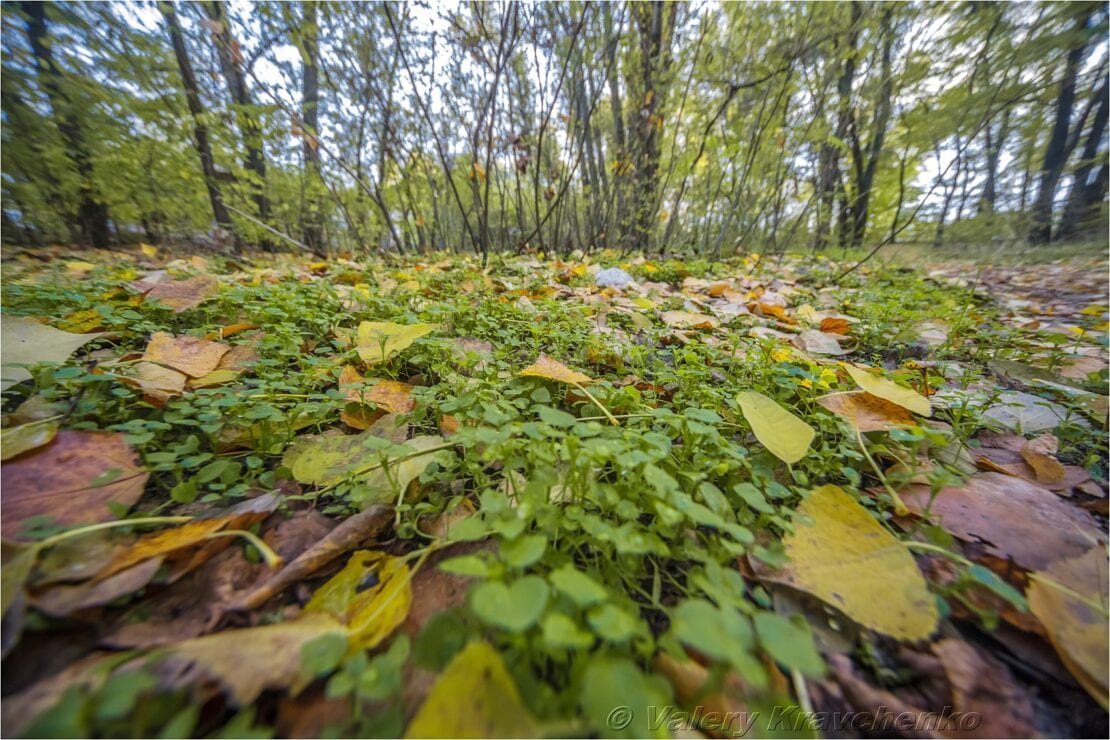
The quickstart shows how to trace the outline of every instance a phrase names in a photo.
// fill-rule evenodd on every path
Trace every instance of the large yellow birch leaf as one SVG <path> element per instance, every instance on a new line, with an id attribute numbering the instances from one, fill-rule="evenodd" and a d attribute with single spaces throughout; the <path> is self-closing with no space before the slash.
<path id="1" fill-rule="evenodd" d="M 363 321 L 358 325 L 356 349 L 361 359 L 368 364 L 380 364 L 412 345 L 414 341 L 438 328 L 435 324 L 416 324 L 406 325 L 393 322 L 371 322 Z"/>
<path id="2" fill-rule="evenodd" d="M 790 583 L 832 605 L 860 625 L 902 640 L 923 640 L 933 633 L 938 620 L 936 604 L 908 548 L 880 525 L 864 507 L 837 486 L 827 485 L 813 490 L 798 508 L 794 532 L 783 540 L 789 563 L 787 567 Z M 811 519 L 813 524 L 807 524 L 803 517 Z"/>
<path id="3" fill-rule="evenodd" d="M 520 371 L 518 375 L 523 376 L 538 377 L 556 381 L 571 385 L 578 385 L 593 382 L 592 378 L 582 373 L 572 370 L 560 362 L 546 355 L 541 353 L 536 362 Z"/>

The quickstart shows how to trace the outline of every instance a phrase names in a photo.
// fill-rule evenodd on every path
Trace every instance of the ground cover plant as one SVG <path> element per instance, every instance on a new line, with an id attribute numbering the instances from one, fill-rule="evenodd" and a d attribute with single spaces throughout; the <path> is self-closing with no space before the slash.
<path id="1" fill-rule="evenodd" d="M 956 261 L 921 269 L 840 263 L 823 256 L 742 255 L 726 261 L 631 258 L 612 252 L 565 257 L 438 254 L 400 259 L 202 254 L 145 246 L 132 251 L 6 250 L 3 291 L 3 733 L 15 736 L 604 736 L 608 737 L 943 734 L 951 737 L 1107 734 L 1106 449 L 1107 310 L 1103 268 L 1079 261 L 980 268 Z"/>

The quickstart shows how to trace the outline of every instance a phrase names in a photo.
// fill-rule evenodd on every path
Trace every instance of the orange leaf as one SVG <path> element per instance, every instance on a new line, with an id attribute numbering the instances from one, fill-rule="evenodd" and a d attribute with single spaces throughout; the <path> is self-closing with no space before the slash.
<path id="1" fill-rule="evenodd" d="M 845 318 L 831 317 L 821 320 L 820 329 L 821 332 L 844 335 L 850 334 L 850 324 Z"/>
<path id="2" fill-rule="evenodd" d="M 838 393 L 818 398 L 817 402 L 831 412 L 846 419 L 862 432 L 881 431 L 889 430 L 904 426 L 914 426 L 915 422 L 911 413 L 902 407 L 864 391 Z"/>
<path id="3" fill-rule="evenodd" d="M 144 361 L 157 363 L 172 368 L 192 377 L 201 377 L 210 373 L 218 367 L 222 358 L 230 350 L 227 346 L 211 341 L 188 336 L 175 337 L 165 332 L 155 332 L 143 355 Z"/>
<path id="4" fill-rule="evenodd" d="M 217 340 L 227 338 L 243 331 L 257 328 L 257 325 L 252 323 L 235 323 L 223 327 L 216 331 L 206 335 L 205 339 L 210 340 Z"/>

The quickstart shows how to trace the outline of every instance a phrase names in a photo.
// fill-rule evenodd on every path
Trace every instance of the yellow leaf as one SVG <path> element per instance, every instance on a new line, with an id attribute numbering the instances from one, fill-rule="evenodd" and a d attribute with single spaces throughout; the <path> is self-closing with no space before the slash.
<path id="1" fill-rule="evenodd" d="M 104 319 L 96 309 L 88 309 L 75 312 L 62 319 L 58 324 L 58 328 L 68 332 L 82 333 L 89 332 L 102 328 L 104 324 Z"/>
<path id="2" fill-rule="evenodd" d="M 66 263 L 66 267 L 69 272 L 76 273 L 84 273 L 95 269 L 96 265 L 86 261 L 71 261 Z"/>
<path id="3" fill-rule="evenodd" d="M 790 562 L 788 567 L 793 585 L 827 602 L 861 625 L 901 640 L 922 640 L 932 634 L 938 620 L 936 604 L 909 550 L 878 523 L 864 507 L 837 486 L 827 485 L 813 490 L 798 508 L 794 533 L 784 538 L 783 543 Z M 801 517 L 812 518 L 813 525 L 807 525 Z"/>
<path id="4" fill-rule="evenodd" d="M 901 427 L 916 425 L 915 419 L 903 407 L 863 391 L 831 394 L 817 399 L 817 403 L 837 415 L 846 419 L 861 432 L 887 431 Z"/>
<path id="5" fill-rule="evenodd" d="M 572 370 L 553 358 L 541 353 L 536 362 L 519 372 L 518 375 L 544 378 L 572 385 L 591 383 L 593 379 L 582 373 Z"/>
<path id="6" fill-rule="evenodd" d="M 891 381 L 872 374 L 861 368 L 846 363 L 845 368 L 854 381 L 864 390 L 873 395 L 896 404 L 913 412 L 927 417 L 931 415 L 931 405 L 927 398 L 910 388 L 898 385 Z"/>
<path id="7" fill-rule="evenodd" d="M 141 251 L 146 257 L 151 258 L 156 257 L 158 250 L 156 247 L 145 243 L 140 243 L 139 247 Z"/>
<path id="8" fill-rule="evenodd" d="M 519 692 L 498 653 L 485 641 L 471 642 L 456 656 L 438 678 L 431 691 L 406 730 L 405 738 L 445 737 L 464 738 L 509 737 L 534 737 L 537 733 L 535 722 L 524 706 Z"/>
<path id="9" fill-rule="evenodd" d="M 53 440 L 58 430 L 58 425 L 56 421 L 45 422 L 34 422 L 4 429 L 0 433 L 0 459 L 6 460 L 28 451 L 42 446 Z"/>
<path id="10" fill-rule="evenodd" d="M 638 298 L 633 298 L 631 302 L 640 308 L 647 310 L 653 309 L 656 304 L 652 301 L 646 298 L 642 297 L 636 297 Z"/>
<path id="11" fill-rule="evenodd" d="M 784 409 L 770 398 L 758 392 L 747 391 L 739 393 L 737 399 L 745 418 L 751 426 L 756 438 L 775 456 L 787 463 L 793 463 L 801 459 L 807 453 L 815 433 L 810 425 Z"/>
<path id="12" fill-rule="evenodd" d="M 1030 609 L 1044 626 L 1050 640 L 1064 664 L 1084 689 L 1105 708 L 1107 708 L 1108 667 L 1107 656 L 1109 651 L 1106 586 L 1108 574 L 1107 557 L 1102 546 L 1093 546 L 1084 554 L 1074 558 L 1055 561 L 1044 571 L 1033 576 L 1027 595 Z M 1041 575 L 1078 593 L 1089 598 L 1101 607 L 1101 611 L 1043 582 L 1036 575 Z"/>
<path id="13" fill-rule="evenodd" d="M 355 553 L 344 568 L 316 591 L 304 609 L 307 614 L 317 612 L 330 614 L 346 626 L 348 634 L 348 651 L 353 652 L 374 648 L 389 636 L 407 617 L 412 601 L 411 579 L 408 567 L 403 559 L 378 552 L 363 550 Z"/>
<path id="14" fill-rule="evenodd" d="M 239 371 L 228 369 L 217 369 L 209 373 L 198 378 L 188 381 L 189 388 L 204 388 L 222 385 L 230 382 L 236 379 L 239 375 Z"/>
<path id="15" fill-rule="evenodd" d="M 380 364 L 407 348 L 417 339 L 435 330 L 438 325 L 422 323 L 407 325 L 390 322 L 372 322 L 362 321 L 358 327 L 356 348 L 361 359 L 368 364 Z"/>

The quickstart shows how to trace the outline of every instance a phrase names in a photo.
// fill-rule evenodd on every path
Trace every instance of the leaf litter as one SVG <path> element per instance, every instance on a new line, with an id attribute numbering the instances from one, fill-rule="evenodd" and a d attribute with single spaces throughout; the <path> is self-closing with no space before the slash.
<path id="1" fill-rule="evenodd" d="M 130 267 L 15 265 L 5 281 L 52 268 L 67 293 L 42 280 L 4 299 L 3 535 L 4 666 L 20 677 L 5 689 L 4 732 L 34 732 L 49 712 L 89 735 L 140 697 L 158 700 L 134 727 L 153 735 L 170 726 L 217 728 L 274 716 L 279 727 L 355 733 L 375 716 L 404 736 L 529 736 L 571 726 L 602 737 L 652 733 L 646 708 L 673 702 L 752 712 L 790 711 L 797 734 L 817 726 L 819 711 L 905 710 L 944 734 L 959 735 L 961 716 L 978 714 L 988 735 L 1078 734 L 1106 722 L 1106 312 L 1031 274 L 1008 272 L 999 290 L 970 305 L 960 272 L 941 266 L 928 284 L 903 273 L 864 270 L 841 286 L 830 282 L 838 267 L 824 258 L 687 263 L 601 255 L 565 261 L 515 257 L 486 272 L 466 256 L 391 264 L 270 257 L 257 264 L 178 259 L 143 277 Z M 631 278 L 598 285 L 598 259 Z M 1070 709 L 1067 717 L 1029 701 L 1037 692 Z M 1034 644 L 1049 672 L 1019 669 L 1030 653 Z M 616 706 L 634 709 L 627 728 L 607 721 Z M 972 331 L 987 318 L 1008 329 L 993 336 Z"/>

